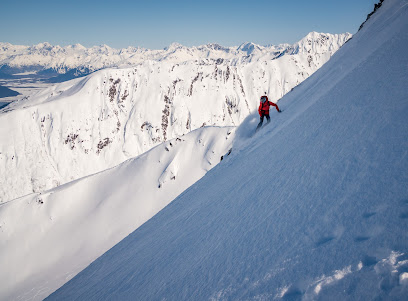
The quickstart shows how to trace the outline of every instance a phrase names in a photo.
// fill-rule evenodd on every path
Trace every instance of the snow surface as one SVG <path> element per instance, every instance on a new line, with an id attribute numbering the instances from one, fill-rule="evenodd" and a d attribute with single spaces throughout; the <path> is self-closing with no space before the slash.
<path id="1" fill-rule="evenodd" d="M 257 109 L 259 96 L 266 91 L 272 101 L 276 101 L 322 66 L 339 47 L 349 38 L 350 34 L 334 35 L 313 33 L 307 36 L 301 44 L 306 44 L 296 54 L 280 56 L 269 48 L 265 48 L 253 61 L 249 60 L 238 64 L 221 59 L 218 52 L 226 52 L 211 44 L 209 56 L 218 57 L 216 61 L 201 57 L 197 60 L 188 60 L 189 49 L 177 44 L 172 45 L 153 61 L 146 61 L 132 68 L 114 68 L 101 70 L 86 77 L 58 84 L 12 103 L 0 112 L 0 199 L 1 203 L 35 192 L 40 192 L 112 167 L 141 154 L 164 141 L 178 137 L 203 126 L 237 126 L 252 112 Z M 35 49 L 50 48 L 49 43 Z M 237 61 L 240 56 L 231 54 Z M 172 55 L 179 57 L 171 59 Z"/>
<path id="2" fill-rule="evenodd" d="M 134 159 L 129 160 L 118 166 L 107 171 L 55 188 L 44 193 L 34 194 L 0 205 L 0 300 L 41 300 L 66 282 L 83 269 L 90 263 L 158 212 L 178 195 L 200 178 L 209 170 L 220 162 L 220 158 L 230 149 L 234 135 L 234 128 L 205 127 L 192 132 L 182 137 L 171 140 Z"/>
<path id="3" fill-rule="evenodd" d="M 47 300 L 259 300 L 283 299 L 288 300 L 407 299 L 408 239 L 408 118 L 408 54 L 408 0 L 387 0 L 358 33 L 323 67 L 280 101 L 283 113 L 273 115 L 273 122 L 251 138 L 247 126 L 253 123 L 254 115 L 247 118 L 236 134 L 236 143 L 230 155 L 161 211 L 50 296 Z M 114 195 L 116 188 L 113 184 L 108 191 Z"/>

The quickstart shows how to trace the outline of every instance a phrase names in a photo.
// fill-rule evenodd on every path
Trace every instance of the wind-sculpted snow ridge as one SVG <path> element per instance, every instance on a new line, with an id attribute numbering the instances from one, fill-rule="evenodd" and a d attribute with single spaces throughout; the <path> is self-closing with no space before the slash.
<path id="1" fill-rule="evenodd" d="M 408 172 L 408 92 L 407 88 L 408 0 L 386 0 L 359 32 L 325 65 L 293 91 L 278 102 L 284 113 L 273 112 L 271 123 L 233 149 L 230 155 L 161 211 L 50 296 L 47 300 L 333 300 L 407 300 L 408 294 Z"/>
<path id="2" fill-rule="evenodd" d="M 65 73 L 71 69 L 78 69 L 80 75 L 82 70 L 89 72 L 108 67 L 123 65 L 133 65 L 142 63 L 147 60 L 158 61 L 168 61 L 174 63 L 181 63 L 187 61 L 201 60 L 205 59 L 214 61 L 225 60 L 233 64 L 237 64 L 259 59 L 263 56 L 277 56 L 292 46 L 285 44 L 274 46 L 262 46 L 251 43 L 245 43 L 237 47 L 224 47 L 217 44 L 210 44 L 194 47 L 188 47 L 175 43 L 162 50 L 152 50 L 136 47 L 130 47 L 122 49 L 115 49 L 104 45 L 87 48 L 79 44 L 62 47 L 45 43 L 29 46 L 13 45 L 9 43 L 0 43 L 0 71 L 7 71 L 24 72 L 23 68 L 33 67 L 38 71 L 52 69 L 60 73 Z M 325 52 L 332 51 L 332 54 L 339 48 L 352 36 L 348 33 L 340 34 L 326 34 L 314 33 L 306 37 L 309 47 L 314 48 L 314 44 Z M 292 47 L 296 47 L 303 39 Z"/>
<path id="3" fill-rule="evenodd" d="M 322 43 L 335 43 L 325 51 L 320 48 L 297 51 L 295 55 L 283 55 L 276 59 L 276 53 L 264 50 L 260 60 L 235 65 L 220 58 L 216 60 L 204 59 L 174 63 L 167 57 L 160 61 L 148 61 L 131 68 L 104 69 L 86 77 L 58 84 L 7 106 L 0 114 L 0 183 L 0 203 L 34 192 L 40 192 L 68 182 L 112 167 L 144 152 L 164 141 L 178 137 L 203 126 L 237 126 L 253 111 L 257 108 L 259 96 L 266 91 L 272 101 L 276 101 L 323 65 L 348 37 L 343 35 L 344 41 L 333 35 L 333 39 L 322 38 Z M 184 46 L 172 45 L 165 51 L 168 56 L 184 57 Z M 322 37 L 327 35 L 314 34 L 300 44 L 308 44 L 318 36 Z M 210 51 L 225 52 L 223 48 L 211 44 Z M 298 49 L 308 49 L 303 46 Z"/>
<path id="4" fill-rule="evenodd" d="M 205 127 L 192 132 L 187 135 L 163 143 L 139 157 L 131 159 L 112 169 L 76 181 L 42 193 L 33 194 L 7 203 L 0 206 L 0 300 L 41 300 L 62 285 L 76 274 L 159 211 L 212 168 L 220 162 L 220 157 L 226 153 L 231 147 L 234 135 L 234 128 Z"/>

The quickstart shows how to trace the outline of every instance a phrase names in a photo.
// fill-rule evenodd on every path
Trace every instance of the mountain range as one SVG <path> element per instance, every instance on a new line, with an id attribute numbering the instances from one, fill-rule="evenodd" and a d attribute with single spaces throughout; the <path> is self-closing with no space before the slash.
<path id="1" fill-rule="evenodd" d="M 276 46 L 262 46 L 247 42 L 237 47 L 225 47 L 215 43 L 194 47 L 187 47 L 180 44 L 174 43 L 162 50 L 153 50 L 137 47 L 129 47 L 121 49 L 115 49 L 105 45 L 87 48 L 79 44 L 62 47 L 52 45 L 46 42 L 31 46 L 13 45 L 9 43 L 0 43 L 0 78 L 9 78 L 27 76 L 26 72 L 31 72 L 32 77 L 34 73 L 40 78 L 53 82 L 58 82 L 85 75 L 103 68 L 120 66 L 124 67 L 137 65 L 149 61 L 166 61 L 174 63 L 182 63 L 188 61 L 202 60 L 208 62 L 225 60 L 229 65 L 236 65 L 258 60 L 262 57 L 267 56 L 272 59 L 285 54 L 305 53 L 322 54 L 329 51 L 333 53 L 345 42 L 350 38 L 352 34 L 327 34 L 312 32 L 294 45 L 284 44 Z"/>

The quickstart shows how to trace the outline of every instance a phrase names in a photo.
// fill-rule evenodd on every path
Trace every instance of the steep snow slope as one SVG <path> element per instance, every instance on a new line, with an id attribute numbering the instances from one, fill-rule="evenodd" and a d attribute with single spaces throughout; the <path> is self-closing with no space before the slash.
<path id="1" fill-rule="evenodd" d="M 259 96 L 267 91 L 272 101 L 276 101 L 323 65 L 345 40 L 334 34 L 330 40 L 326 35 L 316 33 L 300 44 L 314 45 L 314 38 L 321 37 L 326 46 L 315 49 L 301 50 L 292 55 L 283 55 L 275 60 L 275 53 L 268 52 L 254 62 L 244 63 L 235 66 L 221 59 L 216 61 L 205 59 L 175 63 L 165 58 L 161 61 L 149 61 L 132 68 L 101 70 L 86 77 L 59 84 L 39 92 L 35 95 L 11 104 L 0 113 L 0 183 L 0 203 L 34 192 L 39 192 L 112 167 L 128 159 L 143 153 L 161 142 L 180 136 L 205 125 L 226 126 L 236 126 L 257 108 Z M 170 53 L 176 56 L 181 46 L 172 45 Z"/>
<path id="2" fill-rule="evenodd" d="M 234 128 L 218 128 L 206 127 L 162 144 L 137 158 L 129 160 L 112 169 L 59 187 L 40 194 L 34 194 L 0 205 L 0 300 L 41 300 L 62 285 L 94 260 L 159 211 L 183 191 L 190 186 L 220 161 L 220 157 L 226 153 L 231 146 L 234 134 Z"/>
<path id="3" fill-rule="evenodd" d="M 296 300 L 356 300 L 405 300 L 408 295 L 408 218 L 408 92 L 407 88 L 408 0 L 387 0 L 356 35 L 320 70 L 280 101 L 285 113 L 273 117 L 274 121 L 251 139 L 234 148 L 231 156 L 213 169 L 163 210 L 105 254 L 48 298 L 48 300 L 205 300 L 269 300 L 273 299 Z M 244 137 L 246 130 L 240 129 L 240 137 Z"/>

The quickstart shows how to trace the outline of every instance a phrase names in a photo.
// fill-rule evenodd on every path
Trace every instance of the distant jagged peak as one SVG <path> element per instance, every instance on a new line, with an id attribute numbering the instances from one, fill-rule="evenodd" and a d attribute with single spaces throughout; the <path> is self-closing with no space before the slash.
<path id="1" fill-rule="evenodd" d="M 244 42 L 246 43 L 242 43 L 237 49 L 239 51 L 246 52 L 248 55 L 253 53 L 255 51 L 262 51 L 264 47 L 251 42 Z"/>
<path id="2" fill-rule="evenodd" d="M 106 44 L 102 44 L 98 47 L 100 48 L 109 49 L 113 49 L 113 48 Z"/>
<path id="3" fill-rule="evenodd" d="M 304 53 L 308 53 L 312 52 L 316 53 L 329 52 L 337 51 L 346 41 L 352 37 L 352 34 L 348 33 L 337 34 L 323 33 L 312 31 L 299 41 L 292 46 L 292 50 L 290 54 Z"/>
<path id="4" fill-rule="evenodd" d="M 102 51 L 105 51 L 110 52 L 114 50 L 117 50 L 113 48 L 108 45 L 104 44 L 101 45 L 96 47 Z"/>
<path id="5" fill-rule="evenodd" d="M 6 56 L 10 54 L 13 55 L 15 55 L 16 51 L 17 53 L 25 50 L 28 49 L 28 46 L 20 45 L 16 45 L 6 42 L 0 42 L 0 54 L 4 56 Z"/>
<path id="6" fill-rule="evenodd" d="M 86 50 L 87 48 L 79 43 L 77 43 L 73 45 L 68 45 L 67 48 L 69 48 L 77 50 Z"/>
<path id="7" fill-rule="evenodd" d="M 284 50 L 288 48 L 293 45 L 287 43 L 283 43 L 276 45 L 272 44 L 268 44 L 264 46 L 266 48 L 276 50 Z"/>
<path id="8" fill-rule="evenodd" d="M 28 47 L 29 52 L 40 53 L 43 55 L 47 55 L 49 53 L 54 53 L 63 52 L 64 50 L 64 48 L 58 45 L 53 45 L 48 42 L 44 42 Z"/>
<path id="9" fill-rule="evenodd" d="M 205 50 L 203 49 L 218 51 L 223 51 L 228 52 L 231 50 L 227 47 L 225 47 L 217 43 L 207 43 L 209 44 L 198 46 L 197 49 L 200 50 Z"/>
<path id="10" fill-rule="evenodd" d="M 328 36 L 332 35 L 330 34 L 322 33 L 314 31 L 312 31 L 308 33 L 302 40 L 307 39 L 313 39 L 324 38 L 328 38 Z"/>
<path id="11" fill-rule="evenodd" d="M 142 47 L 136 46 L 129 46 L 120 50 L 122 51 L 120 52 L 131 52 L 129 53 L 138 52 L 143 52 L 147 50 L 147 49 Z"/>
<path id="12" fill-rule="evenodd" d="M 324 41 L 335 40 L 339 38 L 349 38 L 353 35 L 349 33 L 348 32 L 339 34 L 323 33 L 313 31 L 309 33 L 303 38 L 299 42 L 305 41 L 303 40 L 320 41 Z"/>
<path id="13" fill-rule="evenodd" d="M 32 46 L 29 46 L 28 49 L 29 54 L 39 54 L 43 56 L 50 56 L 54 55 L 58 53 L 61 53 L 65 51 L 62 47 L 58 45 L 54 46 L 48 42 L 43 42 Z"/>
<path id="14" fill-rule="evenodd" d="M 39 43 L 35 45 L 32 46 L 32 48 L 40 49 L 45 48 L 52 48 L 53 46 L 48 42 L 43 42 Z"/>
<path id="15" fill-rule="evenodd" d="M 8 48 L 16 46 L 8 42 L 0 42 L 0 47 L 4 48 Z"/>
<path id="16" fill-rule="evenodd" d="M 5 54 L 12 49 L 16 48 L 15 47 L 15 46 L 7 42 L 0 42 L 0 53 Z"/>
<path id="17" fill-rule="evenodd" d="M 184 48 L 186 47 L 181 44 L 177 42 L 175 42 L 171 43 L 168 47 L 164 48 L 165 51 L 174 51 L 178 49 Z"/>

